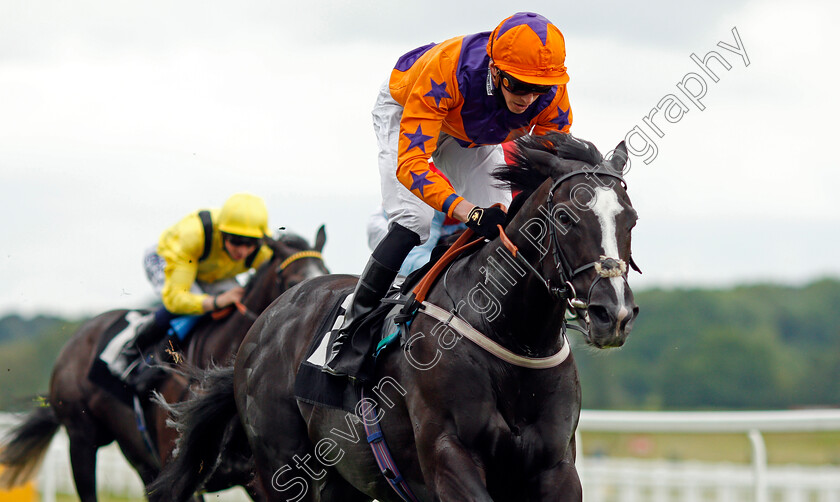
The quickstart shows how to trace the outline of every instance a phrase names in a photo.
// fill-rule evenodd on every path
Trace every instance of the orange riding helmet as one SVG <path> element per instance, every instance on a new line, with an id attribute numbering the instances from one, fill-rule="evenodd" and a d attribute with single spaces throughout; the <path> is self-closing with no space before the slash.
<path id="1" fill-rule="evenodd" d="M 547 19 L 539 14 L 528 12 L 520 12 L 503 20 L 491 34 L 487 46 L 487 52 L 491 59 L 499 69 L 524 82 L 539 85 L 556 85 L 565 84 L 569 79 L 565 65 L 565 40 L 559 29 Z"/>

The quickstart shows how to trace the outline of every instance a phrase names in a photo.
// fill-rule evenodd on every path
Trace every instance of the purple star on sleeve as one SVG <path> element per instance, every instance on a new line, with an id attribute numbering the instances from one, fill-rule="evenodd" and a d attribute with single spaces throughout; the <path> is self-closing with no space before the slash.
<path id="1" fill-rule="evenodd" d="M 558 125 L 556 129 L 561 130 L 567 125 L 569 125 L 568 117 L 570 109 L 565 111 L 563 111 L 558 105 L 558 117 L 550 121 Z"/>
<path id="2" fill-rule="evenodd" d="M 421 149 L 425 154 L 425 142 L 433 137 L 432 136 L 424 135 L 419 124 L 415 133 L 403 133 L 410 141 L 410 145 L 406 148 L 406 151 L 410 151 L 412 148 L 417 147 Z"/>
<path id="3" fill-rule="evenodd" d="M 434 98 L 437 107 L 439 107 L 441 99 L 446 98 L 452 98 L 446 90 L 447 83 L 445 81 L 439 84 L 430 78 L 432 90 L 423 96 L 430 96 Z"/>
<path id="4" fill-rule="evenodd" d="M 425 186 L 433 184 L 433 182 L 426 179 L 429 172 L 430 171 L 426 171 L 418 175 L 413 172 L 410 172 L 412 179 L 412 184 L 410 190 L 418 189 L 422 197 L 424 195 L 424 188 Z"/>

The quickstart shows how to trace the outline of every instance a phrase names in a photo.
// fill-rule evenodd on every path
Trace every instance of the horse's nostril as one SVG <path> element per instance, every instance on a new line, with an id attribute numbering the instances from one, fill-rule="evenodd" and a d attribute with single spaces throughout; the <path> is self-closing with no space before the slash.
<path id="1" fill-rule="evenodd" d="M 636 318 L 637 318 L 639 311 L 639 307 L 635 306 L 632 310 L 632 314 L 628 316 L 623 319 L 620 326 L 620 330 L 625 333 L 629 333 Z"/>
<path id="2" fill-rule="evenodd" d="M 595 320 L 602 323 L 607 323 L 611 322 L 611 318 L 606 308 L 602 306 L 598 305 L 590 305 L 589 309 L 590 317 Z"/>

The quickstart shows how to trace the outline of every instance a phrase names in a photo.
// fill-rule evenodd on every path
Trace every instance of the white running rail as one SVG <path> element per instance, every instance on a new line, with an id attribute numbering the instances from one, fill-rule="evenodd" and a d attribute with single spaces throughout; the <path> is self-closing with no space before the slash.
<path id="1" fill-rule="evenodd" d="M 582 449 L 581 432 L 593 431 L 629 433 L 742 433 L 748 436 L 752 450 L 751 471 L 739 465 L 636 461 L 623 462 L 621 470 L 615 462 L 608 467 L 599 460 L 587 459 L 578 462 L 578 468 L 584 481 L 585 491 L 594 492 L 586 497 L 588 502 L 652 500 L 656 502 L 672 500 L 666 493 L 686 492 L 673 500 L 697 501 L 710 499 L 706 496 L 710 491 L 719 491 L 723 494 L 710 500 L 770 502 L 771 491 L 783 500 L 795 502 L 815 500 L 822 502 L 840 502 L 840 467 L 808 468 L 799 466 L 783 467 L 768 467 L 766 449 L 762 433 L 773 432 L 809 432 L 840 431 L 840 409 L 819 409 L 814 410 L 757 411 L 747 412 L 642 412 L 583 410 L 577 434 L 578 458 Z M 602 496 L 604 480 L 618 479 L 617 484 L 623 487 L 616 497 Z M 651 493 L 651 489 L 642 486 L 652 487 L 653 496 L 645 497 L 636 494 Z M 717 483 L 720 488 L 712 490 L 713 483 Z"/>
<path id="2" fill-rule="evenodd" d="M 586 502 L 825 502 L 840 502 L 840 466 L 768 466 L 762 432 L 801 432 L 840 431 L 840 410 L 812 410 L 733 412 L 636 412 L 583 410 L 577 434 L 579 452 L 587 432 L 644 433 L 743 433 L 749 437 L 752 449 L 752 464 L 705 463 L 701 462 L 578 457 L 578 467 L 583 483 Z M 142 498 L 142 486 L 138 476 L 128 465 L 115 445 L 109 445 L 99 451 L 97 469 L 98 490 L 120 496 Z M 38 484 L 42 502 L 54 502 L 56 493 L 75 494 L 69 463 L 67 436 L 63 430 L 54 439 L 39 475 Z M 214 501 L 243 501 L 250 500 L 240 488 L 212 495 Z M 19 419 L 14 416 L 0 413 L 0 437 Z M 840 445 L 832 445 L 838 451 Z"/>

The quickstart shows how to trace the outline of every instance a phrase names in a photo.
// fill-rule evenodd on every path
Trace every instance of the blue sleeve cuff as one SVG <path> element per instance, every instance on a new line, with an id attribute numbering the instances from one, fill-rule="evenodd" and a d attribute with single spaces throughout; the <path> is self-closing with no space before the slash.
<path id="1" fill-rule="evenodd" d="M 454 201 L 460 197 L 458 194 L 454 193 L 452 194 L 446 198 L 442 205 L 442 211 L 443 213 L 448 215 L 450 211 L 449 212 L 450 207 Z"/>

